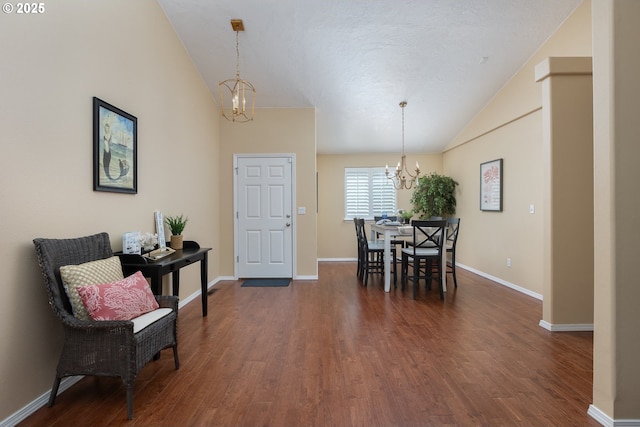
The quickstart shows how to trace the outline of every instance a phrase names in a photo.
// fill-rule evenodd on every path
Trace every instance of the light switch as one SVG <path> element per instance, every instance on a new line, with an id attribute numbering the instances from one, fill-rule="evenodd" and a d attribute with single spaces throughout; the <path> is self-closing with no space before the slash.
<path id="1" fill-rule="evenodd" d="M 298 207 L 298 214 L 301 215 L 305 215 L 306 213 L 306 207 Z"/>
<path id="2" fill-rule="evenodd" d="M 530 204 L 530 214 L 534 214 L 535 212 L 535 206 L 534 204 Z"/>

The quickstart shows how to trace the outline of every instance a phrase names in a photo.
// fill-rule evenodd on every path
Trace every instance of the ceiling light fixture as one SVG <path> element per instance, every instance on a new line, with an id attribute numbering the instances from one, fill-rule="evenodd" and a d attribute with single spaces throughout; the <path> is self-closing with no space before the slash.
<path id="1" fill-rule="evenodd" d="M 256 94 L 254 86 L 249 82 L 240 78 L 239 61 L 239 32 L 244 30 L 243 20 L 237 19 L 232 19 L 231 22 L 232 29 L 236 32 L 236 74 L 235 78 L 225 80 L 219 83 L 220 105 L 223 117 L 230 121 L 242 123 L 252 121 L 254 117 L 254 110 Z M 230 106 L 226 110 L 224 98 L 227 98 L 226 106 Z M 247 96 L 251 97 L 248 101 Z"/>
<path id="2" fill-rule="evenodd" d="M 420 173 L 419 165 L 417 161 L 416 164 L 415 175 L 412 175 L 408 170 L 406 164 L 406 157 L 404 149 L 404 109 L 407 105 L 407 101 L 403 101 L 399 104 L 402 109 L 402 146 L 401 159 L 398 163 L 394 173 L 390 175 L 388 165 L 387 163 L 385 172 L 388 179 L 392 181 L 395 188 L 398 189 L 410 189 L 415 185 Z"/>

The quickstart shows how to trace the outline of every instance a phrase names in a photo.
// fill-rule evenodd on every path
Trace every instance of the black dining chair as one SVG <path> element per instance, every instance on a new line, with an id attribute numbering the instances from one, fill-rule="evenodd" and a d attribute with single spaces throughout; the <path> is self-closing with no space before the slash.
<path id="1" fill-rule="evenodd" d="M 456 266 L 456 248 L 459 230 L 460 222 L 460 218 L 448 218 L 447 221 L 446 236 L 446 240 L 445 245 L 447 257 L 447 274 L 451 272 L 453 279 L 454 285 L 457 289 Z"/>
<path id="2" fill-rule="evenodd" d="M 402 255 L 402 263 L 401 282 L 402 290 L 409 279 L 413 280 L 413 298 L 416 299 L 420 279 L 425 279 L 427 286 L 430 286 L 431 280 L 437 280 L 440 293 L 440 298 L 444 300 L 444 290 L 442 284 L 442 275 L 446 274 L 442 268 L 442 258 L 444 253 L 445 229 L 447 224 L 445 220 L 412 220 L 413 232 L 412 246 L 401 249 Z M 411 265 L 413 273 L 411 278 L 408 274 L 408 267 Z M 423 260 L 425 264 L 423 268 L 422 264 Z"/>
<path id="3" fill-rule="evenodd" d="M 357 251 L 357 270 L 356 274 L 359 279 L 362 279 L 362 247 L 360 241 L 359 223 L 358 222 L 359 218 L 355 217 L 353 218 L 356 235 Z"/>
<path id="4" fill-rule="evenodd" d="M 384 242 L 380 240 L 369 241 L 366 234 L 364 218 L 358 218 L 356 222 L 356 228 L 360 244 L 359 251 L 359 256 L 362 255 L 361 262 L 360 278 L 366 288 L 368 282 L 369 274 L 384 274 Z M 390 264 L 392 269 L 394 284 L 397 282 L 397 252 L 393 245 L 391 249 L 392 262 Z"/>

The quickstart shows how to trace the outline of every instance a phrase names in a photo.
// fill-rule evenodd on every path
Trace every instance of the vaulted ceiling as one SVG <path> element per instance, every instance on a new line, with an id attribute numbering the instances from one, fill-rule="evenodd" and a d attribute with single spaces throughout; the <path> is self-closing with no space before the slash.
<path id="1" fill-rule="evenodd" d="M 316 108 L 317 147 L 318 153 L 398 152 L 401 146 L 402 130 L 400 101 L 406 100 L 405 117 L 405 144 L 407 152 L 440 152 L 476 115 L 576 8 L 582 0 L 158 0 L 214 97 L 218 101 L 218 82 L 236 76 L 236 34 L 231 28 L 230 19 L 243 19 L 245 30 L 239 34 L 240 74 L 257 88 L 256 108 Z"/>

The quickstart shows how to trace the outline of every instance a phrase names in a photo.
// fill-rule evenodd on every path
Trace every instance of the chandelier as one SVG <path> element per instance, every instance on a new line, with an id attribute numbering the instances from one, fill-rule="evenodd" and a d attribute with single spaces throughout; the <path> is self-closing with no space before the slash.
<path id="1" fill-rule="evenodd" d="M 406 163 L 406 156 L 404 150 L 404 109 L 407 105 L 407 101 L 403 101 L 399 104 L 402 109 L 402 146 L 401 159 L 398 163 L 394 173 L 390 173 L 389 170 L 388 164 L 386 165 L 385 172 L 388 179 L 392 181 L 395 188 L 398 189 L 411 189 L 416 183 L 420 173 L 419 165 L 417 161 L 416 164 L 415 175 L 413 175 L 408 171 Z"/>
<path id="2" fill-rule="evenodd" d="M 239 32 L 244 30 L 243 20 L 237 19 L 232 19 L 231 22 L 232 29 L 236 32 L 236 74 L 235 78 L 225 80 L 219 83 L 220 105 L 223 117 L 230 121 L 242 123 L 252 121 L 254 117 L 254 110 L 256 94 L 254 86 L 249 82 L 240 77 L 239 62 Z M 227 98 L 227 102 L 225 104 L 225 98 Z"/>

